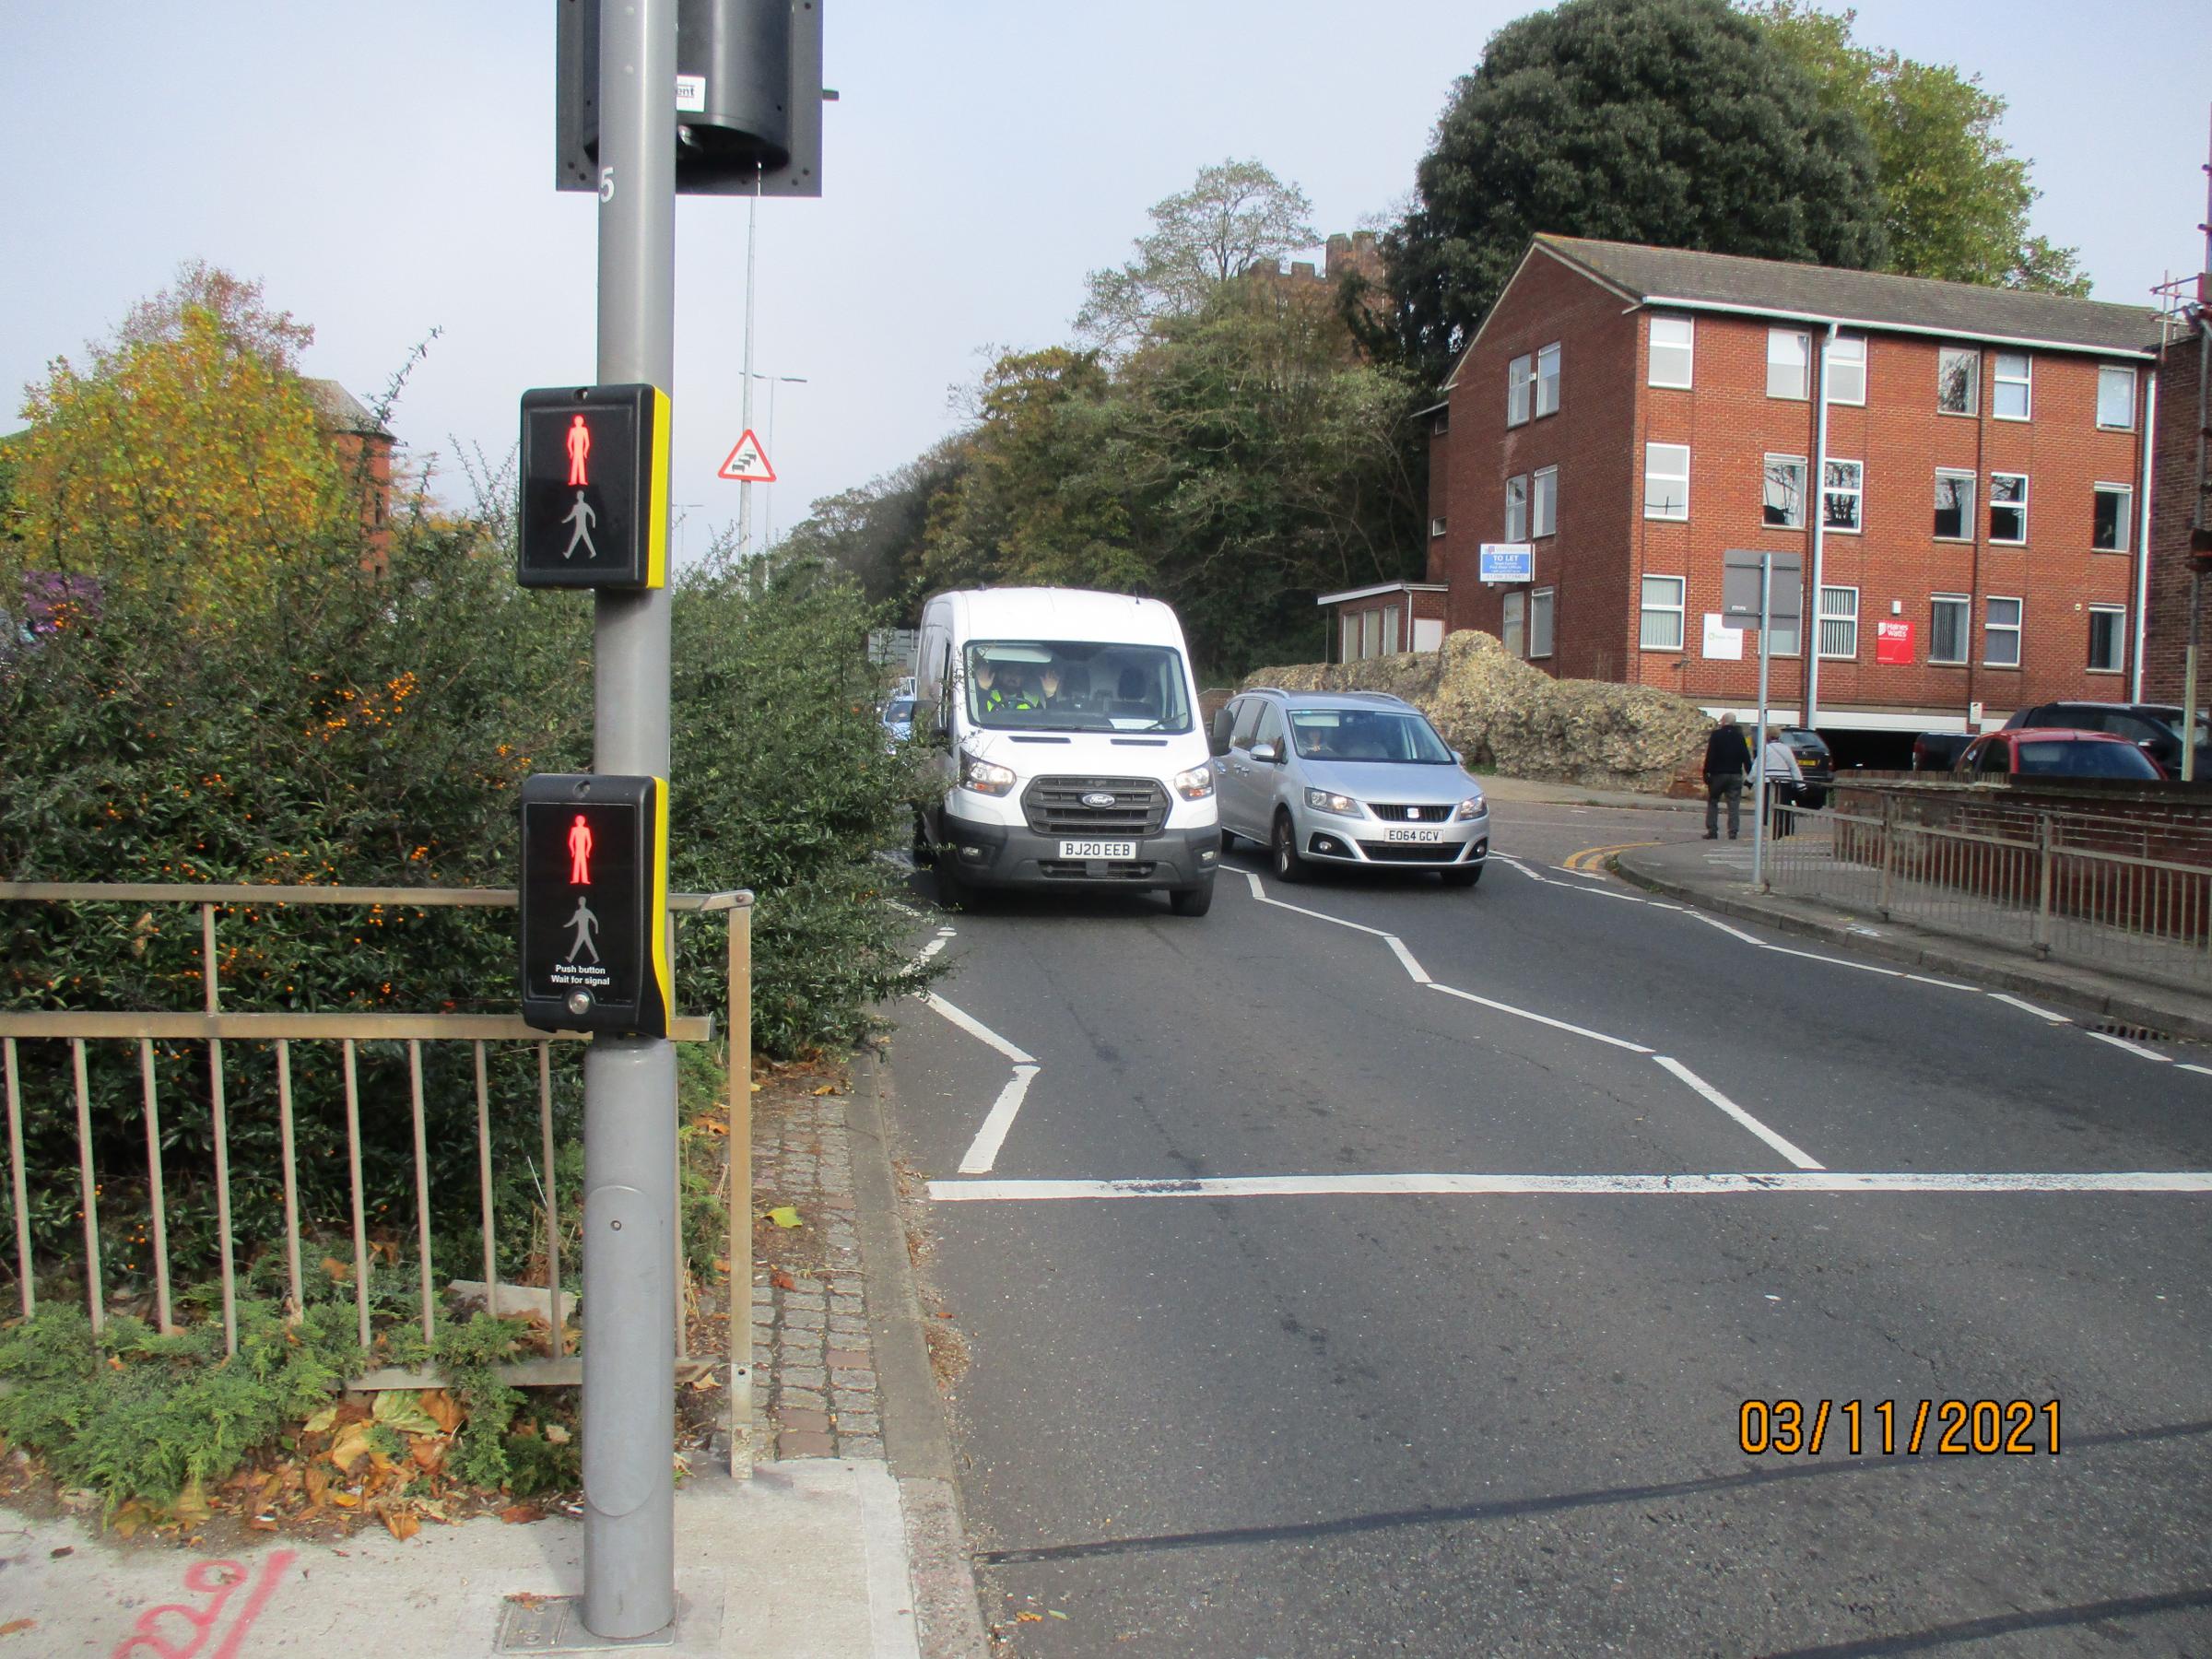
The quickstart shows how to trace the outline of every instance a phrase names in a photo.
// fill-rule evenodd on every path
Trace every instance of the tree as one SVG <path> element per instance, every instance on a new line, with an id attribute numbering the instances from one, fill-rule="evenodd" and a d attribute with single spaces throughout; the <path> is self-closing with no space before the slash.
<path id="1" fill-rule="evenodd" d="M 929 519 L 967 470 L 969 441 L 964 436 L 950 437 L 885 477 L 814 501 L 807 516 L 784 537 L 776 551 L 779 563 L 816 563 L 840 571 L 859 582 L 869 605 L 890 605 L 898 615 L 914 620 L 921 594 L 924 539 Z"/>
<path id="2" fill-rule="evenodd" d="M 15 532 L 29 568 L 103 579 L 172 571 L 180 602 L 188 608 L 270 578 L 273 559 L 346 532 L 349 516 L 342 470 L 296 364 L 312 331 L 263 306 L 259 288 L 203 265 L 187 265 L 172 289 L 135 308 L 110 342 L 90 346 L 85 369 L 56 357 L 43 382 L 28 387 L 22 412 L 32 426 L 14 442 Z"/>
<path id="3" fill-rule="evenodd" d="M 1879 267 L 1887 253 L 1873 150 L 1848 112 L 1826 107 L 1764 27 L 1718 0 L 1571 0 L 1513 22 L 1493 36 L 1477 68 L 1460 80 L 1417 173 L 1417 205 L 1382 243 L 1408 358 L 1439 382 L 1536 233 L 1548 231 L 1858 268 Z"/>
<path id="4" fill-rule="evenodd" d="M 1851 113 L 1874 146 L 1888 247 L 1888 268 L 1906 275 L 2083 296 L 2089 290 L 2074 252 L 2029 234 L 2028 214 L 2038 194 L 2029 181 L 2029 164 L 2010 152 L 1996 132 L 2006 103 L 1955 67 L 1917 63 L 1894 52 L 1863 47 L 1852 39 L 1856 12 L 1825 13 L 1803 0 L 1757 0 L 1747 9 L 1791 61 L 1814 84 L 1824 108 Z"/>
<path id="5" fill-rule="evenodd" d="M 1192 187 L 1148 208 L 1155 229 L 1135 241 L 1136 257 L 1117 269 L 1094 271 L 1088 277 L 1088 299 L 1075 321 L 1078 337 L 1109 352 L 1131 347 L 1160 319 L 1194 313 L 1213 291 L 1257 260 L 1275 260 L 1320 240 L 1309 219 L 1312 204 L 1298 185 L 1282 181 L 1256 160 L 1229 160 L 1202 169 Z"/>

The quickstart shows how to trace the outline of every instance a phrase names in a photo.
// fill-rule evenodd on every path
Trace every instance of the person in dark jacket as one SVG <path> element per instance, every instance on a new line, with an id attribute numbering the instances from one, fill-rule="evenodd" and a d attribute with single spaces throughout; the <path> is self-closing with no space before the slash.
<path id="1" fill-rule="evenodd" d="M 1724 712 L 1716 728 L 1709 735 L 1703 768 L 1708 792 L 1704 839 L 1718 839 L 1719 808 L 1723 798 L 1726 800 L 1729 839 L 1737 839 L 1740 824 L 1741 803 L 1751 759 L 1749 747 L 1732 712 Z"/>

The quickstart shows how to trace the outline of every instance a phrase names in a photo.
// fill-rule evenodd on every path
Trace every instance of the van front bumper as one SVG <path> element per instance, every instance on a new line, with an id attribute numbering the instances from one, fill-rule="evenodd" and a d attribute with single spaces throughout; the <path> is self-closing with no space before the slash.
<path id="1" fill-rule="evenodd" d="M 1220 834 L 1217 825 L 1187 829 L 1168 828 L 1151 836 L 1132 839 L 1133 857 L 1104 859 L 1063 857 L 1064 836 L 1041 834 L 1024 827 L 978 822 L 947 814 L 943 819 L 943 854 L 952 859 L 961 880 L 981 887 L 1050 887 L 1082 884 L 1145 888 L 1178 888 L 1196 887 L 1211 877 L 1219 862 Z"/>

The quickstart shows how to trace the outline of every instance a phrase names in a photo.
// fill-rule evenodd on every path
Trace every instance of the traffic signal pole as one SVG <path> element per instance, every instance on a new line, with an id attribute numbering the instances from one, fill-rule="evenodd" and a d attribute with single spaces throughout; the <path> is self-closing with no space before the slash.
<path id="1" fill-rule="evenodd" d="M 674 1322 L 677 1132 L 675 1053 L 668 1040 L 599 1033 L 585 1053 L 582 1398 L 582 1457 L 585 1509 L 583 1625 L 602 1638 L 645 1637 L 675 1618 L 673 1480 Z M 597 378 L 602 382 L 646 382 L 672 393 L 677 0 L 604 0 L 600 20 Z M 596 590 L 594 634 L 594 771 L 669 778 L 670 594 L 665 587 Z"/>

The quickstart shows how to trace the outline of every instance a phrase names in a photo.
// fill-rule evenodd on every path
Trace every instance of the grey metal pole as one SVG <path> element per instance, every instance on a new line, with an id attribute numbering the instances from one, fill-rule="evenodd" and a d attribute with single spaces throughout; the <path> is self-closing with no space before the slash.
<path id="1" fill-rule="evenodd" d="M 1763 865 L 1766 790 L 1763 771 L 1768 714 L 1772 554 L 1760 554 L 1760 603 L 1759 704 L 1757 728 L 1751 743 L 1754 759 L 1751 780 L 1754 790 L 1754 865 L 1752 884 L 1756 890 L 1764 891 Z"/>
<path id="2" fill-rule="evenodd" d="M 2184 656 L 2183 693 L 2180 777 L 2183 782 L 2194 782 L 2196 741 L 2195 725 L 2199 707 L 2198 684 L 2202 575 L 2193 572 L 2190 590 L 2189 626 Z"/>
<path id="3" fill-rule="evenodd" d="M 585 1053 L 582 1399 L 584 1626 L 601 1638 L 644 1637 L 675 1618 L 673 1451 L 673 1231 L 676 1222 L 676 1064 L 669 1041 L 598 1035 Z M 606 0 L 600 16 L 602 199 L 599 217 L 597 372 L 602 382 L 650 382 L 673 394 L 674 204 L 677 0 Z M 602 772 L 669 776 L 670 593 L 665 588 L 637 592 L 596 590 L 594 767 Z"/>
<path id="4" fill-rule="evenodd" d="M 756 189 L 748 206 L 747 248 L 742 372 L 741 418 L 742 430 L 752 430 L 753 395 L 754 291 L 757 240 L 757 218 L 761 191 L 761 173 L 757 166 Z M 738 555 L 741 559 L 752 557 L 751 510 L 753 486 L 749 480 L 740 483 Z"/>

